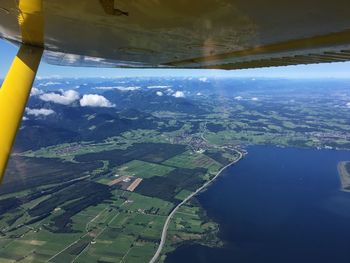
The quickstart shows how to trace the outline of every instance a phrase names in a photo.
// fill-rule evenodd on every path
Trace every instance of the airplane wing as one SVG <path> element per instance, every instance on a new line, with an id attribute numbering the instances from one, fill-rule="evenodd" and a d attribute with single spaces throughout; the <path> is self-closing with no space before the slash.
<path id="1" fill-rule="evenodd" d="M 262 1 L 250 0 L 76 0 L 39 0 L 42 4 L 44 60 L 51 64 L 77 66 L 124 67 L 195 68 L 237 69 L 288 65 L 346 61 L 350 59 L 350 4 L 348 0 L 293 0 L 266 0 Z M 18 44 L 22 43 L 23 30 L 18 25 L 17 21 L 22 12 L 18 8 L 14 0 L 2 0 L 0 6 L 0 36 Z M 33 31 L 28 30 L 24 35 L 32 35 Z M 34 41 L 34 46 L 39 41 Z"/>
<path id="2" fill-rule="evenodd" d="M 349 0 L 259 0 L 72 0 L 0 0 L 0 37 L 8 40 L 21 47 L 0 90 L 0 182 L 4 174 L 7 162 L 25 107 L 43 51 L 46 62 L 57 65 L 146 68 L 194 68 L 217 69 L 236 69 L 343 61 L 350 60 L 350 7 Z"/>

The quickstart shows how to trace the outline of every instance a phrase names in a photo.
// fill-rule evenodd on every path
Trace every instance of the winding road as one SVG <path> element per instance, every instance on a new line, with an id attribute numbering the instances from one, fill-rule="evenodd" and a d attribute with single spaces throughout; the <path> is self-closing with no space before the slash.
<path id="1" fill-rule="evenodd" d="M 172 218 L 179 208 L 204 189 L 217 179 L 217 178 L 225 169 L 234 164 L 238 162 L 243 157 L 243 153 L 237 150 L 235 150 L 239 155 L 239 157 L 234 161 L 227 165 L 221 169 L 219 171 L 216 175 L 216 176 L 199 188 L 193 193 L 190 195 L 175 207 L 169 215 L 166 220 L 162 231 L 161 240 L 158 247 L 157 251 L 149 262 L 150 263 L 155 263 L 159 257 L 163 248 L 164 247 L 167 235 L 167 231 L 171 220 Z"/>

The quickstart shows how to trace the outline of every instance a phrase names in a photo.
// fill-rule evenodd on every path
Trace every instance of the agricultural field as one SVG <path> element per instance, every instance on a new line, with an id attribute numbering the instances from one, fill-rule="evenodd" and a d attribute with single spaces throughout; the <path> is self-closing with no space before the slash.
<path id="1" fill-rule="evenodd" d="M 223 244 L 217 236 L 218 229 L 218 225 L 216 223 L 209 220 L 208 219 L 205 213 L 201 208 L 199 204 L 195 202 L 191 202 L 186 205 L 180 208 L 174 217 L 168 231 L 168 235 L 163 253 L 163 256 L 161 256 L 160 261 L 164 261 L 167 253 L 174 250 L 174 248 L 180 245 L 184 242 L 196 242 L 203 245 L 213 247 L 221 247 Z"/>
<path id="2" fill-rule="evenodd" d="M 0 198 L 0 206 L 4 214 L 0 219 L 0 258 L 3 262 L 16 260 L 20 262 L 120 262 L 144 262 L 145 258 L 151 258 L 156 250 L 166 218 L 177 203 L 184 199 L 209 179 L 209 175 L 223 166 L 207 155 L 189 150 L 185 145 L 139 142 L 124 148 L 117 149 L 87 153 L 83 151 L 74 154 L 74 158 L 55 158 L 49 155 L 43 158 L 44 150 L 14 157 L 23 159 L 27 161 L 22 163 L 22 169 L 30 166 L 43 172 L 48 171 L 39 168 L 49 166 L 52 172 L 60 173 L 63 167 L 71 166 L 71 171 L 64 169 L 68 176 L 75 171 L 74 176 L 64 182 L 50 178 L 41 178 L 41 172 L 36 174 L 41 180 L 36 187 L 35 181 L 17 187 L 19 191 L 14 194 L 5 187 Z M 205 217 L 200 207 L 193 206 L 192 208 L 183 208 L 180 212 L 188 215 L 174 218 L 176 226 L 173 230 L 182 233 L 183 242 L 190 240 L 197 241 L 213 230 L 202 226 L 209 223 L 215 228 L 215 224 Z M 140 178 L 140 182 L 133 193 L 115 182 L 123 182 L 124 178 Z M 46 152 L 60 149 L 67 153 L 67 145 L 61 145 Z M 182 242 L 178 241 L 170 246 L 174 249 Z M 17 181 L 13 178 L 6 184 L 13 185 Z"/>
<path id="3" fill-rule="evenodd" d="M 127 175 L 136 176 L 142 178 L 150 178 L 156 176 L 163 176 L 175 169 L 171 167 L 154 163 L 146 162 L 137 160 L 133 160 L 133 161 L 127 163 L 119 168 L 117 172 L 123 175 Z"/>
<path id="4" fill-rule="evenodd" d="M 252 89 L 232 80 L 214 80 L 225 84 L 221 88 L 208 83 L 178 79 L 169 81 L 173 84 L 166 88 L 157 80 L 144 79 L 139 83 L 129 79 L 121 79 L 117 81 L 103 80 L 103 87 L 119 86 L 121 81 L 140 88 L 130 91 L 96 89 L 98 84 L 77 84 L 77 88 L 105 96 L 116 107 L 80 107 L 78 103 L 66 105 L 43 101 L 37 96 L 31 96 L 28 108 L 53 108 L 54 114 L 47 116 L 27 115 L 17 139 L 6 177 L 0 189 L 0 262 L 144 262 L 150 259 L 158 247 L 164 222 L 175 206 L 215 176 L 221 168 L 233 162 L 238 156 L 237 151 L 243 152 L 246 145 L 254 144 L 333 149 L 350 149 L 350 124 L 348 85 L 341 83 L 332 90 L 318 82 L 319 94 L 305 88 L 301 94 L 295 92 L 295 83 L 285 86 L 280 83 L 272 85 L 268 80 L 265 88 Z M 183 244 L 194 242 L 208 246 L 223 246 L 217 235 L 219 226 L 208 217 L 198 202 L 194 198 L 179 209 L 171 222 L 164 250 L 160 261 L 164 261 L 167 254 Z M 182 86 L 184 96 L 179 97 L 173 96 L 173 92 Z M 78 79 L 66 81 L 72 83 L 79 83 Z"/>
<path id="5" fill-rule="evenodd" d="M 207 156 L 203 154 L 191 151 L 188 151 L 180 155 L 178 155 L 162 163 L 169 166 L 173 166 L 175 167 L 192 169 L 199 168 L 205 168 L 209 170 L 217 170 L 219 169 L 221 165 L 214 160 Z"/>

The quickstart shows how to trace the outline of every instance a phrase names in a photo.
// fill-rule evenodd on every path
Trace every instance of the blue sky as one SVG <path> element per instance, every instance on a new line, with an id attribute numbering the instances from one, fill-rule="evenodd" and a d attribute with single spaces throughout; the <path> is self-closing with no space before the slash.
<path id="1" fill-rule="evenodd" d="M 44 77 L 56 76 L 65 77 L 128 77 L 151 76 L 204 76 L 208 77 L 212 76 L 239 77 L 265 77 L 288 78 L 350 78 L 350 62 L 346 62 L 344 63 L 321 64 L 315 65 L 306 65 L 282 67 L 257 69 L 228 71 L 218 70 L 180 70 L 174 69 L 170 70 L 160 69 L 128 69 L 94 68 L 72 67 L 66 67 L 49 65 L 45 63 L 41 63 L 37 76 Z M 17 47 L 5 41 L 0 40 L 0 78 L 4 78 L 18 49 Z"/>

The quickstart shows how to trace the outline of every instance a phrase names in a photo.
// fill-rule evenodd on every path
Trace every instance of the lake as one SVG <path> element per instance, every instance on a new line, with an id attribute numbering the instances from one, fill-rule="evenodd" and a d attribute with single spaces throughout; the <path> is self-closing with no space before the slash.
<path id="1" fill-rule="evenodd" d="M 281 148 L 270 146 L 252 146 L 248 148 L 249 154 L 237 164 L 227 169 L 220 178 L 203 193 L 198 198 L 210 218 L 219 223 L 220 227 L 219 237 L 225 242 L 225 248 L 209 248 L 198 245 L 184 245 L 168 255 L 166 263 L 178 262 L 226 262 L 253 263 L 257 262 L 280 263 L 306 263 L 319 262 L 336 263 L 350 263 L 350 193 L 340 192 L 340 181 L 337 170 L 337 162 L 350 159 L 350 152 L 344 151 L 286 148 Z"/>

